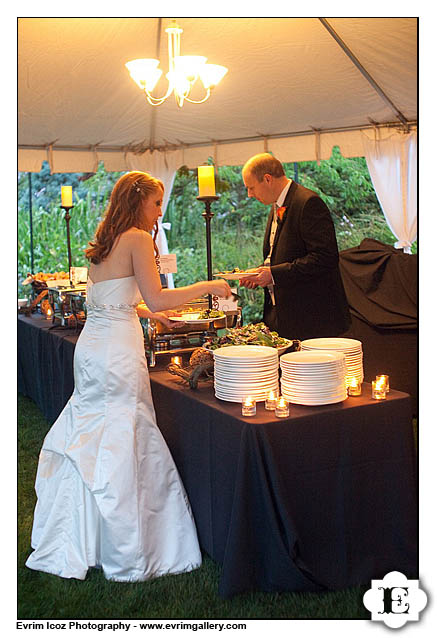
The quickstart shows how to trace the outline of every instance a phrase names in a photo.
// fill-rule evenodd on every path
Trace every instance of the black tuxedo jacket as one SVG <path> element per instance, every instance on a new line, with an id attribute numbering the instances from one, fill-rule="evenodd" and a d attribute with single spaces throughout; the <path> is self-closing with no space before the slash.
<path id="1" fill-rule="evenodd" d="M 334 226 L 329 210 L 321 198 L 314 192 L 292 181 L 283 205 L 286 209 L 276 231 L 271 257 L 271 270 L 274 282 L 274 292 L 276 304 L 273 308 L 268 288 L 265 289 L 264 320 L 269 327 L 276 330 L 283 337 L 302 340 L 308 338 L 337 336 L 346 331 L 350 324 L 349 308 L 339 270 L 339 258 Z M 264 240 L 264 259 L 268 255 L 270 248 L 269 240 L 273 214 L 273 207 L 268 219 Z"/>

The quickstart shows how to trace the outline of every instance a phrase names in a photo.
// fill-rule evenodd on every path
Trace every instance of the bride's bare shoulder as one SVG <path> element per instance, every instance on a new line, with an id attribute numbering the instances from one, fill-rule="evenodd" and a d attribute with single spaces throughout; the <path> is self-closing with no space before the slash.
<path id="1" fill-rule="evenodd" d="M 132 245 L 136 245 L 140 243 L 148 242 L 152 241 L 151 235 L 146 231 L 134 227 L 129 229 L 122 234 L 120 238 L 123 242 L 128 243 Z"/>

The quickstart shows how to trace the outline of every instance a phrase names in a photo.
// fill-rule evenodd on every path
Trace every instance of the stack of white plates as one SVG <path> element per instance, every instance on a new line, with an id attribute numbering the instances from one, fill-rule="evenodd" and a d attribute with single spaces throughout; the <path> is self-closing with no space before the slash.
<path id="1" fill-rule="evenodd" d="M 335 351 L 344 353 L 346 360 L 346 384 L 349 385 L 354 376 L 358 382 L 362 383 L 364 379 L 362 343 L 358 340 L 345 338 L 333 338 L 320 338 L 308 339 L 301 342 L 301 349 L 304 351 Z"/>
<path id="2" fill-rule="evenodd" d="M 240 402 L 246 397 L 250 396 L 257 401 L 263 401 L 268 393 L 272 390 L 278 390 L 278 354 L 277 349 L 265 346 L 243 345 L 239 346 L 229 346 L 220 348 L 213 351 L 214 357 L 214 378 L 215 396 L 220 399 L 233 402 Z"/>
<path id="3" fill-rule="evenodd" d="M 286 354 L 280 357 L 281 377 L 281 393 L 289 402 L 304 405 L 322 405 L 336 403 L 344 400 L 348 397 L 345 379 L 346 366 L 344 353 L 334 352 L 311 351 L 300 351 Z"/>

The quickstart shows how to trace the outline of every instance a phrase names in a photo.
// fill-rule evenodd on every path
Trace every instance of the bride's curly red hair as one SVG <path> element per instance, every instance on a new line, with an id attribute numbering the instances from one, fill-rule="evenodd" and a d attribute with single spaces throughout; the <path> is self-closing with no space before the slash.
<path id="1" fill-rule="evenodd" d="M 162 181 L 146 173 L 138 171 L 132 171 L 123 175 L 115 184 L 104 216 L 97 228 L 94 239 L 90 241 L 85 253 L 86 258 L 94 264 L 98 264 L 108 256 L 118 236 L 127 230 L 133 227 L 146 230 L 142 213 L 142 202 L 160 189 L 164 192 L 164 186 Z M 157 232 L 156 225 L 153 237 L 156 251 L 155 239 Z"/>

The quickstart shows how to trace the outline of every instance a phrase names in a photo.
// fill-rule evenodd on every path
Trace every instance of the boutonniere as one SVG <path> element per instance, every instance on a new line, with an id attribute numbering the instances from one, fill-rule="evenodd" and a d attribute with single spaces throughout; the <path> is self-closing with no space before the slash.
<path id="1" fill-rule="evenodd" d="M 278 222 L 282 222 L 286 209 L 286 207 L 282 206 L 277 209 L 277 216 Z"/>

